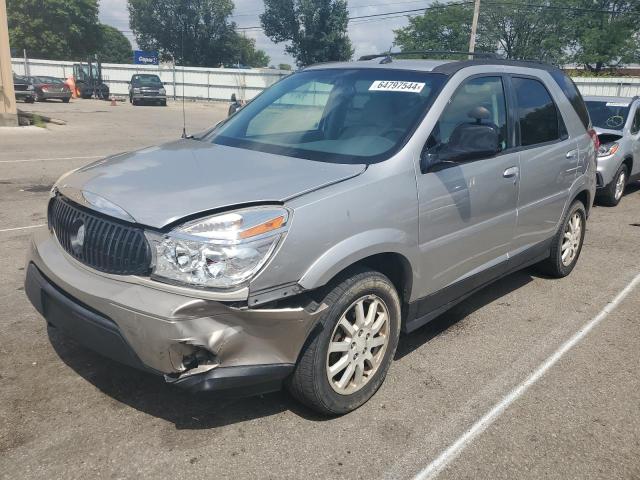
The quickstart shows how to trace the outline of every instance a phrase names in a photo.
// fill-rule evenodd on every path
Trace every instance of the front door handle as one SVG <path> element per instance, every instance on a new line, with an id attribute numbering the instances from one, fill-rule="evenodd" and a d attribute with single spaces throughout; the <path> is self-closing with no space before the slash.
<path id="1" fill-rule="evenodd" d="M 506 178 L 517 178 L 519 173 L 519 168 L 515 166 L 514 166 L 507 168 L 503 173 L 503 177 Z"/>
<path id="2" fill-rule="evenodd" d="M 568 159 L 572 159 L 575 158 L 578 152 L 577 150 L 572 150 L 566 154 L 566 158 Z"/>

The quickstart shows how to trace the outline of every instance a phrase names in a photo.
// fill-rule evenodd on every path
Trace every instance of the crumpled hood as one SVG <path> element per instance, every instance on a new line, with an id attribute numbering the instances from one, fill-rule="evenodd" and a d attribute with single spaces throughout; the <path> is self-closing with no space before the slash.
<path id="1" fill-rule="evenodd" d="M 611 135 L 616 135 L 622 138 L 623 134 L 624 133 L 620 130 L 605 129 L 600 127 L 594 127 L 595 130 L 598 135 L 604 134 Z"/>
<path id="2" fill-rule="evenodd" d="M 361 174 L 366 169 L 364 165 L 341 164 L 308 160 L 218 145 L 191 140 L 181 140 L 172 143 L 106 158 L 86 166 L 61 179 L 57 186 L 60 192 L 88 192 L 108 200 L 128 213 L 136 222 L 149 226 L 159 228 L 187 216 L 210 210 L 262 202 L 282 202 L 300 195 Z"/>

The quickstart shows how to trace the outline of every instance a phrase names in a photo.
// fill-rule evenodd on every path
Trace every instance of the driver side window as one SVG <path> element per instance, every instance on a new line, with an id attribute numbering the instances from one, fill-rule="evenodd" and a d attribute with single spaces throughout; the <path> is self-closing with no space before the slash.
<path id="1" fill-rule="evenodd" d="M 488 157 L 507 148 L 507 121 L 505 95 L 502 77 L 478 77 L 467 81 L 455 92 L 433 130 L 426 146 L 426 154 L 436 156 L 441 160 L 464 158 L 465 154 L 481 156 L 484 147 Z"/>

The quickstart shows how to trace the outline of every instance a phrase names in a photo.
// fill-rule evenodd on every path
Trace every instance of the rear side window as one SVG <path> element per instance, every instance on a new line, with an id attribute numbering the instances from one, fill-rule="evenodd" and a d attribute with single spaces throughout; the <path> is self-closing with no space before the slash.
<path id="1" fill-rule="evenodd" d="M 518 105 L 518 115 L 521 144 L 523 146 L 530 146 L 558 140 L 563 134 L 564 128 L 559 116 L 558 110 L 552 98 L 546 88 L 540 81 L 532 79 L 514 77 L 513 83 Z"/>
<path id="2" fill-rule="evenodd" d="M 640 107 L 639 105 L 636 109 L 636 110 L 631 128 L 631 133 L 633 134 L 637 134 L 640 130 Z"/>
<path id="3" fill-rule="evenodd" d="M 576 112 L 585 128 L 588 130 L 591 124 L 589 114 L 583 98 L 572 79 L 560 70 L 553 70 L 549 72 L 564 93 Z"/>

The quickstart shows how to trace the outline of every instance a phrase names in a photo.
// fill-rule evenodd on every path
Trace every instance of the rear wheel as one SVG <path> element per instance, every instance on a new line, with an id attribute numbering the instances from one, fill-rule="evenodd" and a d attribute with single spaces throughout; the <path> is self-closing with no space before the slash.
<path id="1" fill-rule="evenodd" d="M 383 382 L 396 350 L 400 329 L 400 301 L 394 286 L 387 277 L 376 271 L 360 269 L 335 284 L 321 303 L 328 305 L 320 320 L 321 330 L 312 340 L 301 355 L 295 370 L 288 382 L 288 388 L 297 399 L 324 415 L 338 415 L 347 413 L 359 407 L 371 398 Z"/>
<path id="2" fill-rule="evenodd" d="M 584 206 L 581 201 L 577 200 L 571 206 L 565 215 L 558 231 L 553 240 L 549 257 L 538 265 L 540 271 L 555 278 L 561 278 L 570 274 L 575 266 L 580 255 L 586 230 L 586 211 Z"/>
<path id="3" fill-rule="evenodd" d="M 599 199 L 601 204 L 612 207 L 617 206 L 621 200 L 628 180 L 628 167 L 623 163 L 619 168 L 610 184 L 605 187 L 601 193 L 599 193 Z"/>

